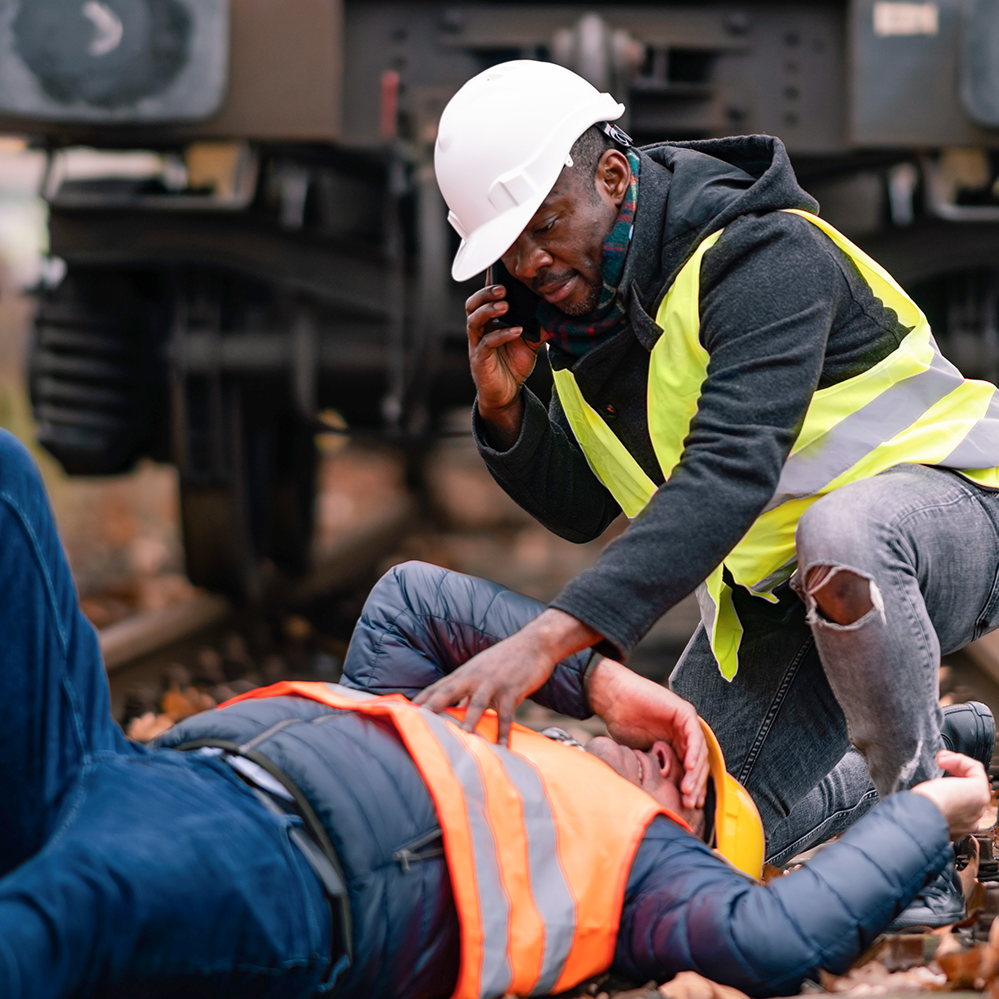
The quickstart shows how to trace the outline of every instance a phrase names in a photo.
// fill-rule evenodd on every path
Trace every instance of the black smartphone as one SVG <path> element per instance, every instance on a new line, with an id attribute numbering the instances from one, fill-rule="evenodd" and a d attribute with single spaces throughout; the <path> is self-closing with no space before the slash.
<path id="1" fill-rule="evenodd" d="M 541 327 L 536 315 L 539 298 L 524 284 L 510 275 L 501 262 L 497 262 L 486 270 L 486 286 L 497 284 L 503 285 L 506 289 L 506 300 L 509 304 L 509 309 L 503 316 L 492 319 L 486 324 L 486 332 L 518 326 L 523 328 L 522 339 L 531 344 L 539 343 L 541 336 Z"/>

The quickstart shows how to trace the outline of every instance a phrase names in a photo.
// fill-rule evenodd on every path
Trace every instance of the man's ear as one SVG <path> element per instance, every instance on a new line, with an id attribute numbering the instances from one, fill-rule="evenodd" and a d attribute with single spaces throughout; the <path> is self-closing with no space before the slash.
<path id="1" fill-rule="evenodd" d="M 615 206 L 619 207 L 624 199 L 633 174 L 627 156 L 615 148 L 605 150 L 598 162 L 594 179 L 598 192 L 612 202 Z"/>
<path id="2" fill-rule="evenodd" d="M 678 785 L 683 777 L 683 769 L 675 752 L 667 752 L 657 742 L 652 745 L 651 752 L 652 758 L 658 766 L 663 779 L 674 778 Z"/>

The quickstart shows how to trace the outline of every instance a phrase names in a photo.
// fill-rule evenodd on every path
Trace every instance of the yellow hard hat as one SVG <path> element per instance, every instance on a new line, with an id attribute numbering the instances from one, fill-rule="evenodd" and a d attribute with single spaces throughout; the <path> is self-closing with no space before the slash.
<path id="1" fill-rule="evenodd" d="M 709 769 L 714 782 L 716 800 L 715 811 L 715 838 L 717 851 L 735 867 L 754 878 L 761 878 L 765 854 L 765 839 L 762 822 L 755 804 L 746 789 L 727 772 L 721 748 L 713 732 L 703 719 L 699 719 L 708 747 Z"/>

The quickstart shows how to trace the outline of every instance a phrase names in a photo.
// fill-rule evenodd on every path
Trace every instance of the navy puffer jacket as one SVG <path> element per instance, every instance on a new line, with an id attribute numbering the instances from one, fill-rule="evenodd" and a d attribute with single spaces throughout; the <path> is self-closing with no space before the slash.
<path id="1" fill-rule="evenodd" d="M 888 922 L 952 857 L 943 816 L 926 798 L 905 791 L 881 804 L 802 870 L 764 887 L 749 881 L 716 858 L 704 844 L 661 816 L 650 825 L 629 876 L 614 968 L 638 980 L 665 979 L 689 969 L 757 996 L 792 994 L 821 968 L 841 971 L 859 955 Z M 446 869 L 440 855 L 439 827 L 427 789 L 397 737 L 385 725 L 294 697 L 240 703 L 184 721 L 160 740 L 163 747 L 212 736 L 243 743 L 285 719 L 287 724 L 255 746 L 296 781 L 320 816 L 338 852 L 349 882 L 356 961 L 338 996 L 447 997 L 453 989 L 458 963 L 458 928 Z M 478 651 L 517 629 L 542 609 L 540 605 L 488 583 L 416 562 L 392 569 L 372 591 L 348 652 L 343 683 L 373 693 L 416 692 Z M 581 683 L 585 656 L 565 661 L 535 698 L 573 715 L 588 713 Z"/>

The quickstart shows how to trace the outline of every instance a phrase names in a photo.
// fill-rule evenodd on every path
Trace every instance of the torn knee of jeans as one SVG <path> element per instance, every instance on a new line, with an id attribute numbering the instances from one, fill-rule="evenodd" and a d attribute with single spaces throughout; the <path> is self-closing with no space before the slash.
<path id="1" fill-rule="evenodd" d="M 833 564 L 815 564 L 806 571 L 804 582 L 804 595 L 810 624 L 818 620 L 841 626 L 857 625 L 876 609 L 883 621 L 885 617 L 883 598 L 879 588 L 871 577 L 854 569 Z"/>

